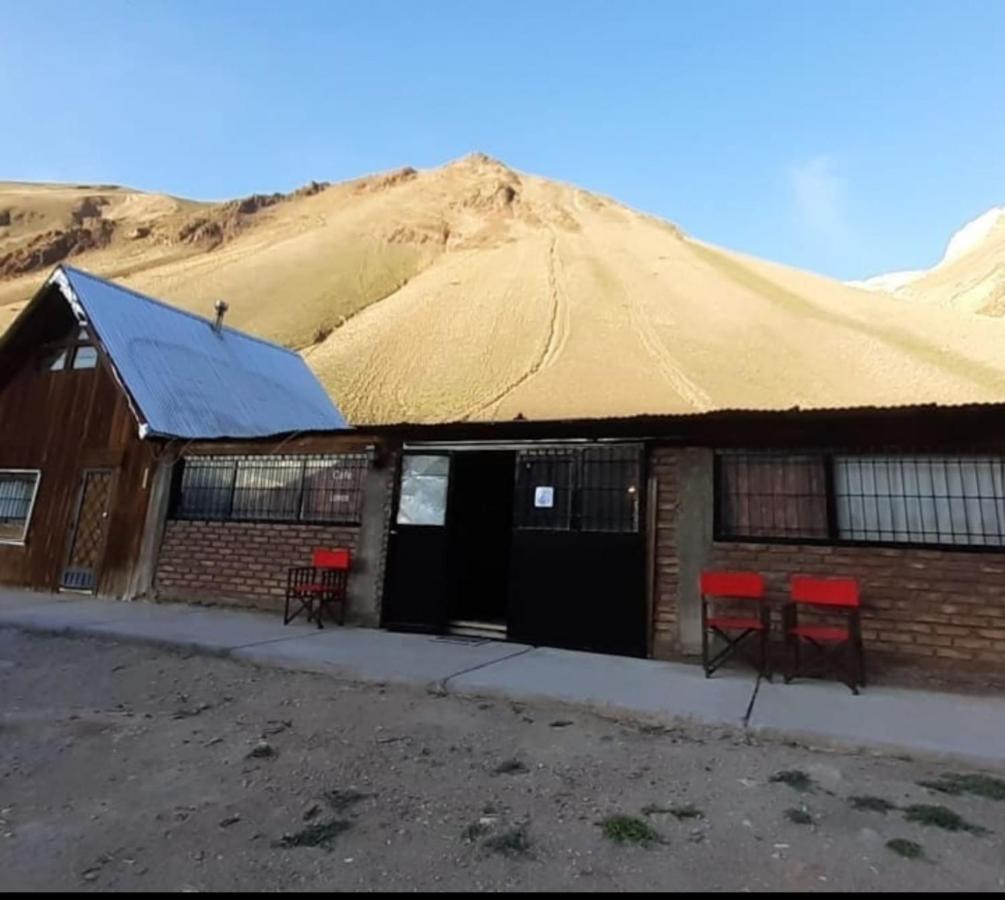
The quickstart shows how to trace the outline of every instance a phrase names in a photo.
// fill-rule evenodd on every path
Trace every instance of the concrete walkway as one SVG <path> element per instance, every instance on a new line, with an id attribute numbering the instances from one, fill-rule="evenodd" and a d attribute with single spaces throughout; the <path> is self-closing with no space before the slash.
<path id="1" fill-rule="evenodd" d="M 697 666 L 533 647 L 503 642 L 470 643 L 447 638 L 331 626 L 322 631 L 299 621 L 284 628 L 280 616 L 247 611 L 168 604 L 123 603 L 89 598 L 7 591 L 0 594 L 0 626 L 143 642 L 229 656 L 255 664 L 315 672 L 363 682 L 398 683 L 449 693 L 586 705 L 670 723 L 685 721 L 732 727 L 820 746 L 879 751 L 949 759 L 984 767 L 1005 768 L 1005 697 L 976 697 L 890 687 L 871 687 L 856 697 L 840 684 L 821 682 L 759 684 L 743 672 L 720 674 L 708 681 Z"/>

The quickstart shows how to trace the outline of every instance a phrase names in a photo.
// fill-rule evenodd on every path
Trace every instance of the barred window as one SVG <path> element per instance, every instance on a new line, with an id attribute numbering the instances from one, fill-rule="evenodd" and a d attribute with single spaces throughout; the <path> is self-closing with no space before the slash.
<path id="1" fill-rule="evenodd" d="M 517 460 L 517 477 L 515 523 L 518 528 L 536 528 L 552 530 L 569 530 L 572 520 L 572 500 L 574 488 L 574 456 L 563 451 L 537 450 L 520 453 Z"/>
<path id="2" fill-rule="evenodd" d="M 832 455 L 822 453 L 726 452 L 717 455 L 716 504 L 716 536 L 721 539 L 902 544 L 920 546 L 1005 547 L 1005 458 L 988 456 Z"/>
<path id="3" fill-rule="evenodd" d="M 20 543 L 25 540 L 30 522 L 41 473 L 35 470 L 0 469 L 0 543 Z"/>
<path id="4" fill-rule="evenodd" d="M 514 521 L 516 528 L 605 532 L 637 532 L 639 525 L 639 496 L 641 473 L 641 451 L 637 445 L 612 445 L 574 448 L 528 450 L 518 454 Z"/>
<path id="5" fill-rule="evenodd" d="M 640 465 L 638 448 L 629 446 L 585 449 L 582 454 L 579 514 L 581 531 L 633 532 L 638 530 Z"/>
<path id="6" fill-rule="evenodd" d="M 361 520 L 362 496 L 368 458 L 364 452 L 356 454 L 240 457 L 186 457 L 181 463 L 181 475 L 174 510 L 174 518 L 189 519 L 264 521 L 303 521 L 353 524 Z"/>
<path id="7" fill-rule="evenodd" d="M 295 521 L 298 517 L 304 473 L 305 460 L 294 458 L 261 458 L 235 461 L 233 499 L 230 518 L 257 520 Z"/>
<path id="8" fill-rule="evenodd" d="M 1005 460 L 991 457 L 930 457 L 844 456 L 834 458 L 835 494 L 839 536 L 846 539 L 906 543 L 1002 546 L 1005 542 Z"/>
<path id="9" fill-rule="evenodd" d="M 721 535 L 728 538 L 827 538 L 828 532 L 825 460 L 822 456 L 733 452 L 721 454 L 718 459 L 719 527 Z"/>

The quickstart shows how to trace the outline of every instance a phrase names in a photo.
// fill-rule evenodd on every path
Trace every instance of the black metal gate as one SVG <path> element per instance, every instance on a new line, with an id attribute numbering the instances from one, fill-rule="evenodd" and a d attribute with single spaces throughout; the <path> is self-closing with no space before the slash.
<path id="1" fill-rule="evenodd" d="M 637 656 L 646 655 L 645 558 L 642 449 L 640 445 L 600 444 L 577 447 L 521 450 L 517 457 L 513 543 L 508 634 L 511 639 L 528 643 Z"/>
<path id="2" fill-rule="evenodd" d="M 504 592 L 506 632 L 511 641 L 636 656 L 646 655 L 643 447 L 635 444 L 591 444 L 555 447 L 478 450 L 477 456 L 515 456 L 513 495 L 511 540 L 503 541 L 495 522 L 479 524 L 470 515 L 480 504 L 464 503 L 457 491 L 486 491 L 490 467 L 471 466 L 467 478 L 455 458 L 473 450 L 412 450 L 404 454 L 388 554 L 382 621 L 386 628 L 440 632 L 448 628 L 459 589 L 469 597 L 472 591 L 471 564 L 476 559 L 485 578 L 502 579 L 508 569 L 508 585 L 484 584 L 486 592 L 500 586 Z M 483 562 L 491 556 L 475 546 L 479 535 L 486 541 L 499 542 L 501 569 Z"/>

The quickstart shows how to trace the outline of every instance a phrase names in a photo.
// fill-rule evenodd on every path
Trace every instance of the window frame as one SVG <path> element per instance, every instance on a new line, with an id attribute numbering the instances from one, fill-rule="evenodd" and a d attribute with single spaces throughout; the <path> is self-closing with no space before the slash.
<path id="1" fill-rule="evenodd" d="M 238 455 L 234 454 L 220 455 L 195 454 L 181 457 L 176 463 L 173 474 L 168 519 L 176 521 L 321 526 L 360 527 L 364 514 L 366 482 L 373 460 L 372 451 L 368 448 L 355 451 L 332 453 Z M 268 512 L 256 515 L 235 514 L 235 506 L 243 510 L 256 505 L 245 500 L 235 505 L 238 474 L 241 464 L 259 462 L 265 465 L 268 460 L 275 462 L 297 462 L 300 467 L 297 484 L 298 500 L 295 513 L 284 515 Z M 354 504 L 350 515 L 318 515 L 304 516 L 304 509 L 307 475 L 317 474 L 308 471 L 308 465 L 313 461 L 335 460 L 344 458 L 346 470 L 358 474 L 358 482 L 348 491 Z M 230 488 L 217 486 L 211 489 L 229 491 L 228 501 L 212 514 L 208 514 L 205 505 L 196 513 L 183 509 L 183 492 L 186 465 L 187 461 L 213 463 L 222 471 L 231 471 Z M 289 490 L 285 487 L 276 487 L 277 491 Z"/>
<path id="2" fill-rule="evenodd" d="M 843 538 L 839 536 L 837 496 L 835 485 L 835 458 L 852 459 L 882 456 L 889 459 L 908 458 L 923 458 L 935 460 L 1000 458 L 1005 462 L 1005 454 L 992 452 L 898 451 L 869 450 L 849 451 L 794 448 L 789 450 L 746 450 L 738 447 L 713 451 L 713 542 L 720 543 L 787 545 L 941 551 L 969 553 L 1005 553 L 1005 534 L 1001 543 L 955 543 L 853 538 Z M 828 535 L 823 537 L 755 536 L 728 534 L 723 526 L 723 487 L 722 458 L 732 453 L 743 453 L 768 457 L 815 456 L 822 460 L 825 474 L 825 497 Z"/>
<path id="3" fill-rule="evenodd" d="M 514 487 L 513 530 L 524 532 L 540 531 L 600 535 L 639 535 L 644 531 L 646 464 L 643 445 L 637 442 L 626 443 L 618 441 L 563 447 L 529 448 L 524 455 L 517 454 Z M 562 489 L 567 495 L 560 523 L 534 521 L 535 515 L 525 491 L 546 485 L 527 480 L 521 467 L 539 460 L 568 465 L 568 478 L 561 484 L 547 485 Z M 624 491 L 629 497 L 630 512 L 627 516 L 611 498 L 619 494 L 620 488 L 603 484 L 605 474 L 620 473 L 620 466 L 634 474 L 634 483 Z M 592 467 L 597 470 L 587 477 Z"/>
<path id="4" fill-rule="evenodd" d="M 32 494 L 20 539 L 0 538 L 0 545 L 13 546 L 26 546 L 40 487 L 43 470 L 35 468 L 21 468 L 5 467 L 0 469 L 0 477 L 6 474 L 31 474 L 35 476 L 34 485 Z"/>
<path id="5" fill-rule="evenodd" d="M 446 528 L 449 514 L 453 487 L 453 460 L 450 454 L 431 451 L 429 452 L 410 452 L 402 455 L 400 467 L 396 477 L 396 489 L 397 499 L 395 507 L 393 527 L 418 528 Z M 405 496 L 405 481 L 409 476 L 418 479 L 438 480 L 443 482 L 443 494 L 439 521 L 402 520 L 402 501 Z M 446 471 L 442 473 L 406 473 L 406 468 L 411 460 L 428 458 L 442 459 L 446 461 Z"/>
<path id="6" fill-rule="evenodd" d="M 72 334 L 60 340 L 55 340 L 42 345 L 39 357 L 39 370 L 46 374 L 64 374 L 72 372 L 80 372 L 93 371 L 101 366 L 101 352 L 88 325 L 78 323 L 75 327 Z M 79 350 L 86 347 L 95 349 L 94 365 L 81 367 L 76 366 L 76 360 Z M 52 356 L 57 353 L 65 354 L 62 367 L 57 368 L 51 368 Z"/>
<path id="7" fill-rule="evenodd" d="M 72 371 L 84 371 L 93 370 L 98 367 L 100 360 L 100 354 L 96 345 L 92 343 L 85 343 L 83 344 L 76 344 L 73 349 L 72 358 L 68 360 L 70 361 L 69 369 Z M 87 365 L 78 365 L 78 361 L 81 357 L 81 352 L 86 350 L 93 351 L 93 360 Z"/>

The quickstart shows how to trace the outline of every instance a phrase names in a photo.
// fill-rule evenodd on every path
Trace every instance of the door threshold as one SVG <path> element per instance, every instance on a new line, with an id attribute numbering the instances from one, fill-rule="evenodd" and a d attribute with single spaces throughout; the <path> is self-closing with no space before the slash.
<path id="1" fill-rule="evenodd" d="M 447 629 L 449 634 L 459 636 L 503 640 L 507 639 L 507 627 L 505 623 L 499 622 L 486 622 L 467 620 L 455 620 L 450 622 Z"/>
<path id="2" fill-rule="evenodd" d="M 72 588 L 60 586 L 57 590 L 58 593 L 75 594 L 85 596 L 95 596 L 95 590 Z"/>

